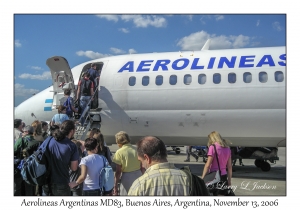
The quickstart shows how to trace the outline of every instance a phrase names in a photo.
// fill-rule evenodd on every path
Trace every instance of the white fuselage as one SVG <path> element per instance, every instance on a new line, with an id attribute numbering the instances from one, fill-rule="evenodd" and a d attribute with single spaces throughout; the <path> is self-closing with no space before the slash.
<path id="1" fill-rule="evenodd" d="M 73 67 L 72 72 L 76 85 L 83 67 L 87 64 L 93 62 L 103 63 L 98 98 L 98 105 L 102 108 L 101 115 L 102 120 L 101 129 L 107 143 L 115 143 L 114 135 L 121 130 L 126 131 L 134 142 L 143 136 L 148 135 L 158 136 L 168 145 L 207 145 L 207 135 L 213 131 L 218 131 L 224 138 L 229 140 L 236 146 L 286 146 L 286 56 L 285 47 L 272 47 L 270 48 L 259 48 L 189 52 L 159 53 L 115 56 L 95 60 Z M 29 114 L 33 113 L 40 120 L 50 120 L 57 111 L 43 111 L 46 104 L 44 100 L 54 98 L 50 87 L 24 102 L 15 109 L 15 117 L 20 118 L 27 123 L 31 123 L 35 118 Z"/>

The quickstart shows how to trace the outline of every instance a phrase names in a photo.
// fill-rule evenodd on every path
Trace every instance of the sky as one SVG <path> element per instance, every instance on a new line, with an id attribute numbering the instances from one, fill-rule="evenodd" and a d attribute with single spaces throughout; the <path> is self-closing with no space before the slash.
<path id="1" fill-rule="evenodd" d="M 65 57 L 68 61 L 71 68 L 79 64 L 93 59 L 122 54 L 201 50 L 207 39 L 211 39 L 210 49 L 225 49 L 282 46 L 286 46 L 286 14 L 204 14 L 122 14 L 17 14 L 13 14 L 14 44 L 14 103 L 15 107 L 33 95 L 52 85 L 51 76 L 46 60 L 50 57 L 57 55 Z"/>

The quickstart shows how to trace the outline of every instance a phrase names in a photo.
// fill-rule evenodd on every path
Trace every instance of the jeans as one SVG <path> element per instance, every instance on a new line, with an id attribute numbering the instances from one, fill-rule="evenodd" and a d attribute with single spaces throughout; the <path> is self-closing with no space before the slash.
<path id="1" fill-rule="evenodd" d="M 91 96 L 81 96 L 80 99 L 80 106 L 83 114 L 85 107 L 86 109 L 86 107 L 88 103 L 91 98 Z"/>
<path id="2" fill-rule="evenodd" d="M 85 196 L 100 196 L 100 189 L 96 189 L 98 190 L 83 190 L 83 191 L 82 195 Z"/>
<path id="3" fill-rule="evenodd" d="M 71 195 L 71 191 L 69 185 L 67 184 L 51 184 L 51 189 L 50 191 L 48 185 L 44 185 L 43 188 L 43 196 L 47 196 L 51 195 L 56 196 L 69 196 Z M 52 190 L 52 194 L 51 192 Z"/>

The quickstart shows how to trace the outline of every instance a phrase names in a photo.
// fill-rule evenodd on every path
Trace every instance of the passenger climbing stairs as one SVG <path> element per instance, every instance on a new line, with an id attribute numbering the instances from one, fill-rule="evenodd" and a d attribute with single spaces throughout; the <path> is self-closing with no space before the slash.
<path id="1" fill-rule="evenodd" d="M 86 107 L 82 112 L 79 119 L 76 124 L 76 131 L 74 135 L 74 138 L 78 140 L 85 140 L 87 137 L 87 133 L 94 128 L 98 128 L 100 131 L 101 123 L 101 117 L 100 113 L 102 109 L 102 108 L 91 109 L 92 103 L 92 98 L 96 98 L 93 100 L 98 100 L 96 92 L 97 92 L 96 90 L 94 94 L 91 98 Z"/>

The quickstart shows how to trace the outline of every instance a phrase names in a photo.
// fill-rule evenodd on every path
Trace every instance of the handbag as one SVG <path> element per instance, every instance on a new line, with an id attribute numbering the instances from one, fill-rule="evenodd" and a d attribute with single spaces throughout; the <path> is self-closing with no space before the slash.
<path id="1" fill-rule="evenodd" d="M 214 148 L 217 161 L 219 170 L 212 172 L 209 173 L 205 175 L 205 177 L 203 179 L 207 187 L 208 186 L 209 186 L 217 183 L 221 181 L 221 177 L 220 172 L 221 172 L 219 163 L 218 156 L 216 148 L 216 147 L 213 143 Z"/>
<path id="2" fill-rule="evenodd" d="M 226 192 L 225 196 L 235 196 L 235 194 L 232 189 L 227 189 Z"/>

